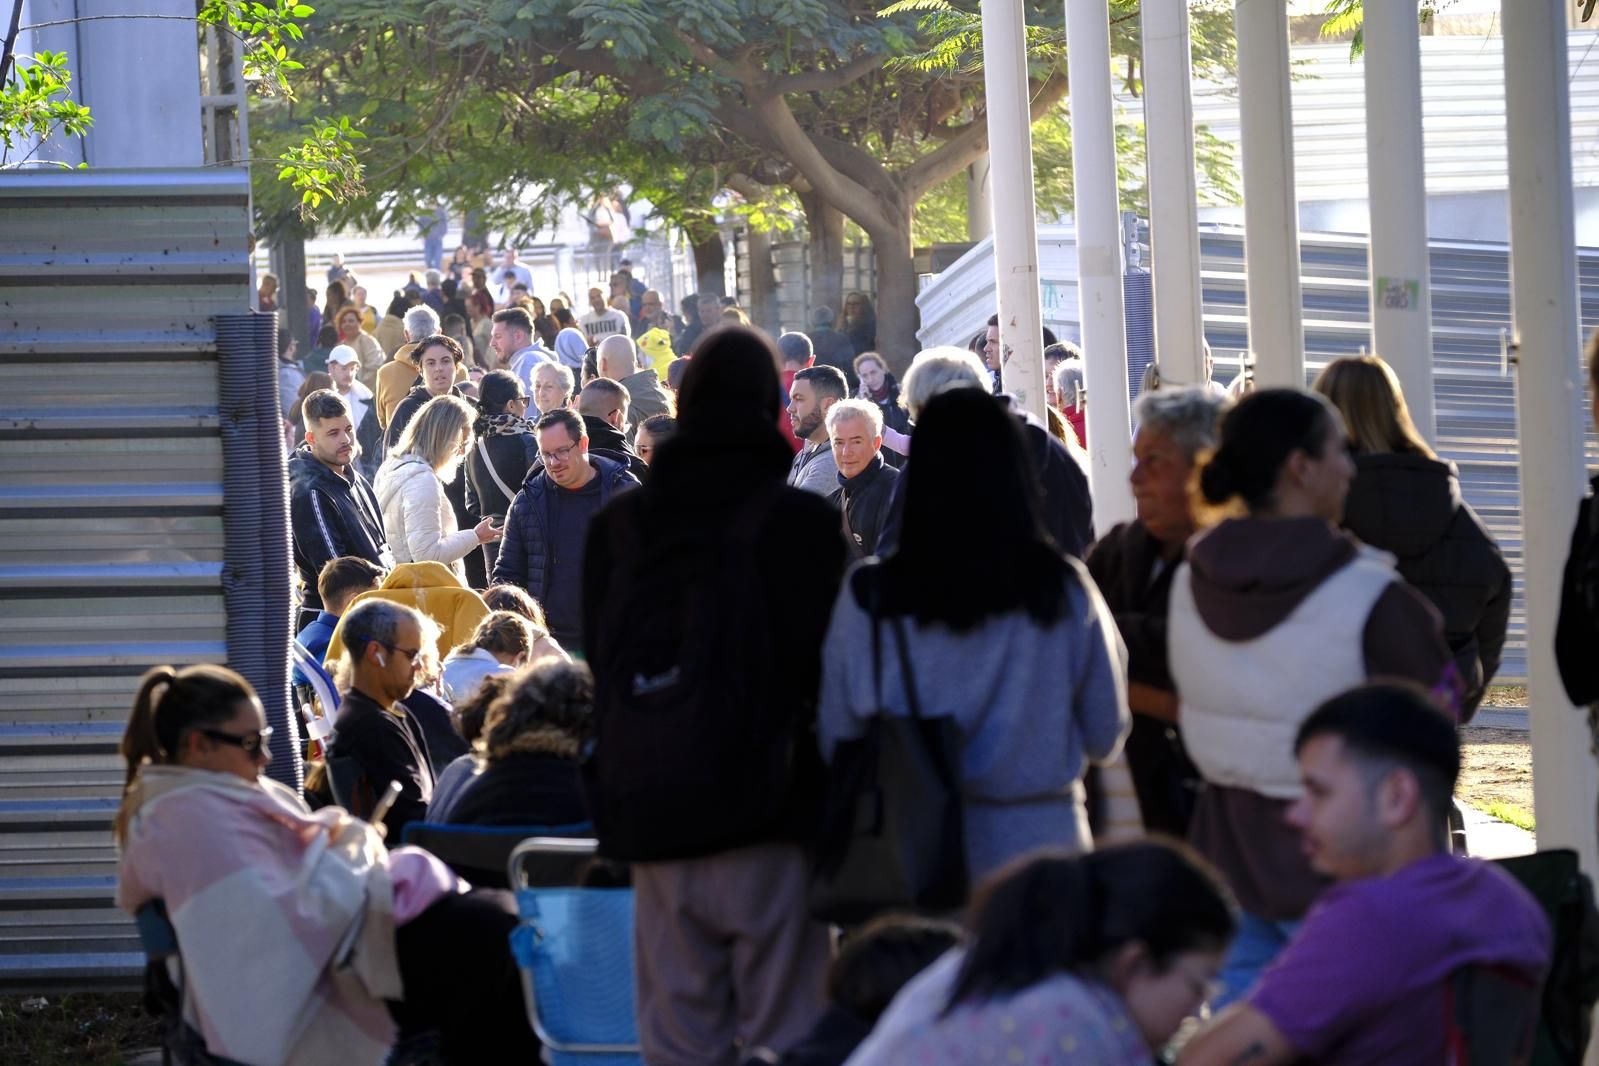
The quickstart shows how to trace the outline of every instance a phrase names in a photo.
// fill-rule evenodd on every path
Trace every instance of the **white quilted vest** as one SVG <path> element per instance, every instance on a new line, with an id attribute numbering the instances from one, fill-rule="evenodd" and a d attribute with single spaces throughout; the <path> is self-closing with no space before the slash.
<path id="1" fill-rule="evenodd" d="M 1170 668 L 1179 694 L 1182 735 L 1191 758 L 1209 783 L 1248 789 L 1276 799 L 1297 799 L 1302 789 L 1292 746 L 1298 727 L 1320 703 L 1366 680 L 1362 633 L 1375 602 L 1395 578 L 1392 556 L 1364 547 L 1354 559 L 1324 580 L 1280 623 L 1257 638 L 1231 642 L 1213 634 L 1199 616 L 1192 592 L 1190 565 L 1182 564 L 1173 578 L 1168 629 Z"/>

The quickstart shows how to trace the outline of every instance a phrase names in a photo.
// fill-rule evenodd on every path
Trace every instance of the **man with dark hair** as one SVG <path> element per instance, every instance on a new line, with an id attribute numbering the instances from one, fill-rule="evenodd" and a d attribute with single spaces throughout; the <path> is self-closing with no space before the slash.
<path id="1" fill-rule="evenodd" d="M 836 367 L 819 365 L 797 372 L 790 389 L 787 411 L 794 436 L 803 444 L 792 462 L 787 481 L 789 485 L 830 497 L 838 490 L 837 471 L 826 424 L 827 411 L 833 404 L 846 398 L 848 386 L 843 374 Z"/>
<path id="2" fill-rule="evenodd" d="M 1536 1019 L 1540 983 L 1550 960 L 1551 930 L 1539 905 L 1509 874 L 1489 863 L 1448 854 L 1446 817 L 1461 763 L 1456 726 L 1420 688 L 1402 684 L 1368 684 L 1333 698 L 1314 712 L 1299 729 L 1295 745 L 1305 791 L 1288 812 L 1317 871 L 1335 880 L 1243 1002 L 1231 1007 L 1183 1050 L 1184 1066 L 1241 1063 L 1264 1066 L 1303 1061 L 1345 1064 L 1446 1062 L 1450 1019 L 1461 1009 L 1454 996 L 1464 973 L 1484 973 L 1504 982 L 1512 1015 L 1476 1023 L 1505 1025 L 1514 1044 L 1520 1025 Z"/>
<path id="3" fill-rule="evenodd" d="M 323 606 L 318 616 L 295 637 L 296 641 L 320 662 L 324 658 L 338 620 L 345 612 L 352 600 L 361 593 L 378 586 L 384 576 L 384 571 L 372 562 L 358 556 L 344 556 L 330 560 L 322 569 L 316 587 Z M 297 684 L 306 682 L 296 667 L 294 673 Z"/>
<path id="4" fill-rule="evenodd" d="M 785 416 L 779 419 L 779 430 L 794 452 L 798 452 L 804 444 L 794 433 L 792 425 L 786 416 L 786 409 L 790 401 L 793 382 L 796 374 L 814 365 L 814 350 L 810 338 L 803 332 L 791 331 L 778 336 L 777 343 L 782 363 L 780 377 L 782 389 L 782 403 L 785 410 Z"/>
<path id="5" fill-rule="evenodd" d="M 533 321 L 527 310 L 521 307 L 511 307 L 495 313 L 492 317 L 490 346 L 497 360 L 495 369 L 506 369 L 516 374 L 527 391 L 533 391 L 533 376 L 540 364 L 555 362 L 555 358 L 536 343 Z"/>
<path id="6" fill-rule="evenodd" d="M 813 308 L 810 317 L 810 329 L 806 332 L 813 348 L 815 365 L 833 367 L 843 375 L 847 383 L 847 395 L 853 395 L 858 386 L 853 364 L 856 353 L 854 346 L 847 336 L 834 328 L 836 318 L 833 310 L 825 305 Z"/>
<path id="7" fill-rule="evenodd" d="M 602 377 L 589 381 L 580 392 L 577 409 L 583 420 L 590 442 L 590 454 L 607 457 L 621 463 L 642 483 L 647 475 L 648 467 L 629 443 L 626 434 L 629 429 L 628 411 L 631 399 L 627 388 L 613 379 Z"/>
<path id="8" fill-rule="evenodd" d="M 302 406 L 306 442 L 288 460 L 293 556 L 304 593 L 297 631 L 312 622 L 324 606 L 317 588 L 322 567 L 335 558 L 354 555 L 387 570 L 394 566 L 394 558 L 386 542 L 380 506 L 370 485 L 353 464 L 356 437 L 347 403 L 333 390 L 319 390 L 307 396 Z"/>
<path id="9" fill-rule="evenodd" d="M 591 453 L 587 428 L 580 415 L 564 408 L 551 411 L 540 418 L 535 428 L 540 460 L 531 469 L 506 518 L 503 540 L 493 573 L 493 582 L 513 584 L 527 589 L 544 607 L 550 633 L 564 649 L 582 649 L 582 569 L 589 521 L 616 495 L 640 484 L 622 462 Z"/>
<path id="10" fill-rule="evenodd" d="M 685 356 L 691 355 L 695 344 L 707 333 L 721 325 L 721 298 L 714 293 L 702 292 L 690 298 L 692 302 L 695 317 L 679 337 L 676 351 Z M 685 300 L 685 312 L 689 302 Z"/>

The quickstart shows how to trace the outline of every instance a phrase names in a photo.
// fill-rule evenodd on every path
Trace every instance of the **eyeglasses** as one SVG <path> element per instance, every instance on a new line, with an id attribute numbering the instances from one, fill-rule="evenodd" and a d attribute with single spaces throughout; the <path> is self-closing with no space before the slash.
<path id="1" fill-rule="evenodd" d="M 546 466 L 552 465 L 558 462 L 564 464 L 570 459 L 574 451 L 578 448 L 578 444 L 574 444 L 549 452 L 540 451 L 539 456 Z"/>
<path id="2" fill-rule="evenodd" d="M 217 730 L 201 728 L 195 731 L 214 741 L 234 746 L 253 756 L 267 750 L 267 745 L 274 731 L 272 727 L 264 727 L 258 731 L 239 735 Z"/>
<path id="3" fill-rule="evenodd" d="M 363 640 L 403 655 L 414 665 L 422 649 L 408 649 L 367 635 L 353 634 L 351 640 Z"/>

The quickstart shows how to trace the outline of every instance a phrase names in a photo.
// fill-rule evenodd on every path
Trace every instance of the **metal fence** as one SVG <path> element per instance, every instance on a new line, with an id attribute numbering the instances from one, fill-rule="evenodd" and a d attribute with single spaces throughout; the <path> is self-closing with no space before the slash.
<path id="1" fill-rule="evenodd" d="M 0 535 L 0 984 L 33 989 L 128 981 L 143 962 L 131 924 L 110 905 L 116 864 L 109 828 L 123 781 L 117 746 L 138 677 L 151 665 L 227 661 L 223 591 L 223 459 L 218 416 L 218 360 L 211 317 L 249 305 L 248 184 L 244 170 L 204 171 L 115 171 L 15 173 L 0 176 Z"/>

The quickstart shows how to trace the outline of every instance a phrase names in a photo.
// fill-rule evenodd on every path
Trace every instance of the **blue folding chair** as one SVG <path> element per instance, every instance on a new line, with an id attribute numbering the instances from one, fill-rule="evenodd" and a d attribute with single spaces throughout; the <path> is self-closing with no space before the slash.
<path id="1" fill-rule="evenodd" d="M 531 1025 L 549 1052 L 550 1066 L 642 1066 L 635 1019 L 633 956 L 633 893 L 631 888 L 572 888 L 572 881 L 595 854 L 596 840 L 546 837 L 523 841 L 512 853 L 507 865 L 507 878 L 516 891 L 520 920 L 512 935 L 512 950 L 518 962 Z M 563 868 L 572 877 L 557 885 L 532 883 Z"/>
<path id="2" fill-rule="evenodd" d="M 162 1066 L 245 1066 L 241 1063 L 209 1053 L 201 1034 L 186 1022 L 183 1016 L 185 993 L 183 969 L 176 933 L 162 900 L 153 900 L 139 908 L 135 914 L 135 923 L 146 958 L 144 981 L 144 1006 L 147 1013 L 160 1019 L 162 1024 Z"/>
<path id="3" fill-rule="evenodd" d="M 430 852 L 451 867 L 459 876 L 480 887 L 501 888 L 511 887 L 506 874 L 509 858 L 521 841 L 536 837 L 579 838 L 593 833 L 593 825 L 587 822 L 558 826 L 487 826 L 424 822 L 412 822 L 405 827 L 402 835 L 403 843 L 420 847 Z"/>

